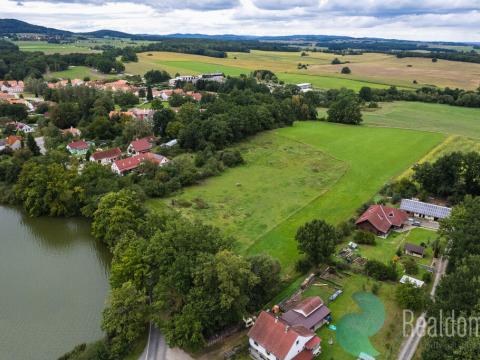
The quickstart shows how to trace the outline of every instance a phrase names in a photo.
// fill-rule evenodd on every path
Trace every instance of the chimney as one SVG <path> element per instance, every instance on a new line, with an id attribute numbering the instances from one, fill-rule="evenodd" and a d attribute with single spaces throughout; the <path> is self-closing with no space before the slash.
<path id="1" fill-rule="evenodd" d="M 287 333 L 289 329 L 289 327 L 287 324 L 285 327 L 285 333 Z"/>
<path id="2" fill-rule="evenodd" d="M 275 316 L 275 323 L 279 322 L 278 321 L 278 316 Z"/>

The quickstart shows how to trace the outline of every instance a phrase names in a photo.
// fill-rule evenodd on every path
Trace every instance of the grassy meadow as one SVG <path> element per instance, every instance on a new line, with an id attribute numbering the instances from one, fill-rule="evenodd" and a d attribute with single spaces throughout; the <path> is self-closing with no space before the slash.
<path id="1" fill-rule="evenodd" d="M 104 74 L 97 71 L 91 68 L 83 66 L 72 66 L 67 70 L 55 72 L 50 72 L 45 75 L 46 79 L 58 78 L 67 79 L 83 79 L 88 76 L 91 80 L 95 80 L 108 79 L 118 78 L 119 76 L 115 74 Z"/>
<path id="2" fill-rule="evenodd" d="M 14 43 L 23 51 L 40 51 L 46 54 L 52 54 L 57 53 L 61 54 L 78 53 L 100 53 L 101 51 L 91 49 L 96 46 L 107 45 L 117 47 L 121 47 L 139 45 L 151 42 L 147 41 L 132 41 L 128 39 L 105 39 L 93 38 L 85 40 L 76 40 L 72 43 L 60 44 L 49 43 L 46 41 L 15 41 Z"/>
<path id="3" fill-rule="evenodd" d="M 292 275 L 295 262 L 299 256 L 294 238 L 297 227 L 308 221 L 319 217 L 335 224 L 350 217 L 359 206 L 373 196 L 383 184 L 409 167 L 446 137 L 440 134 L 395 129 L 366 127 L 355 127 L 319 122 L 297 122 L 293 127 L 280 129 L 255 137 L 241 145 L 247 164 L 230 170 L 220 176 L 209 179 L 199 185 L 187 188 L 181 193 L 169 199 L 150 201 L 150 207 L 163 207 L 171 203 L 172 198 L 195 202 L 198 198 L 208 204 L 208 209 L 199 209 L 194 206 L 177 209 L 190 217 L 199 218 L 220 228 L 228 234 L 235 234 L 240 243 L 238 252 L 246 254 L 268 253 L 279 259 L 282 264 L 285 275 Z"/>

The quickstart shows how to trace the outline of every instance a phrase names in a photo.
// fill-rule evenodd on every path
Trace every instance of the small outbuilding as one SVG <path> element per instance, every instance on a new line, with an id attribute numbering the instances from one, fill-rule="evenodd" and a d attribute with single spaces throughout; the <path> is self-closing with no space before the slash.
<path id="1" fill-rule="evenodd" d="M 423 258 L 425 255 L 425 251 L 426 249 L 422 246 L 409 243 L 406 243 L 405 246 L 405 252 L 407 255 L 419 257 Z"/>
<path id="2" fill-rule="evenodd" d="M 409 283 L 414 285 L 414 286 L 418 288 L 423 287 L 424 283 L 425 282 L 407 275 L 405 275 L 400 279 L 400 283 L 405 284 Z"/>

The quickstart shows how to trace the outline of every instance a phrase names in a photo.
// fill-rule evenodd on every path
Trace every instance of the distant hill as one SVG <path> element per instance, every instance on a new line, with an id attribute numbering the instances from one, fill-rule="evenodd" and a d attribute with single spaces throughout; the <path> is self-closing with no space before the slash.
<path id="1" fill-rule="evenodd" d="M 288 42 L 349 42 L 352 44 L 356 43 L 377 42 L 393 42 L 403 44 L 421 44 L 470 45 L 466 43 L 438 42 L 427 42 L 389 39 L 375 38 L 356 38 L 347 36 L 325 35 L 299 35 L 277 36 L 264 36 L 242 35 L 226 34 L 210 35 L 194 33 L 195 34 L 184 34 L 178 33 L 165 35 L 147 34 L 133 34 L 107 29 L 89 32 L 78 33 L 35 25 L 22 21 L 14 19 L 0 19 L 0 34 L 9 34 L 28 33 L 68 37 L 77 35 L 101 38 L 108 37 L 138 40 L 148 40 L 152 41 L 161 40 L 167 38 L 190 39 L 205 39 L 231 41 L 265 41 Z"/>
<path id="2" fill-rule="evenodd" d="M 35 25 L 29 24 L 29 23 L 14 19 L 0 19 L 0 34 L 9 34 L 28 33 L 48 35 L 55 36 L 70 36 L 74 34 L 69 31 L 61 30 Z"/>

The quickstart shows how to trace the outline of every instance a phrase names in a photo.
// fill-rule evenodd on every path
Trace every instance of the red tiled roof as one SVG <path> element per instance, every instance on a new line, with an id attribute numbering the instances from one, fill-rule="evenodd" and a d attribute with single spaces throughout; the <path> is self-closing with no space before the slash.
<path id="1" fill-rule="evenodd" d="M 381 205 L 371 205 L 362 215 L 356 222 L 356 225 L 367 221 L 374 227 L 379 231 L 383 233 L 387 233 L 392 226 L 400 226 L 408 219 L 408 215 L 403 211 L 399 209 L 395 208 L 388 207 Z"/>
<path id="2" fill-rule="evenodd" d="M 68 147 L 72 149 L 81 150 L 86 150 L 89 148 L 89 144 L 87 143 L 83 140 L 78 140 L 80 141 L 75 141 L 68 144 Z"/>
<path id="3" fill-rule="evenodd" d="M 150 150 L 152 148 L 151 139 L 152 138 L 141 138 L 143 139 L 138 139 L 131 142 L 130 144 L 136 152 L 142 152 Z"/>
<path id="4" fill-rule="evenodd" d="M 117 147 L 117 148 L 110 149 L 102 151 L 98 151 L 94 153 L 93 153 L 91 157 L 95 160 L 110 159 L 116 158 L 121 155 L 121 151 L 120 148 Z"/>
<path id="5" fill-rule="evenodd" d="M 305 348 L 309 350 L 313 350 L 314 349 L 319 345 L 320 345 L 321 339 L 317 336 L 315 336 L 309 340 L 305 345 Z"/>
<path id="6" fill-rule="evenodd" d="M 248 336 L 255 341 L 265 349 L 275 355 L 278 359 L 283 360 L 294 345 L 299 336 L 314 336 L 314 333 L 303 327 L 291 327 L 285 322 L 280 319 L 275 318 L 275 316 L 262 310 L 254 325 L 249 332 Z"/>
<path id="7" fill-rule="evenodd" d="M 114 163 L 118 169 L 120 173 L 134 169 L 141 165 L 142 162 L 146 161 L 150 161 L 158 164 L 159 166 L 162 162 L 164 163 L 169 161 L 165 156 L 149 153 L 143 153 L 145 154 L 140 154 L 124 159 L 114 161 Z"/>
<path id="8" fill-rule="evenodd" d="M 7 137 L 6 140 L 7 145 L 12 146 L 15 142 L 23 140 L 22 139 L 22 137 L 14 135 L 11 135 Z"/>

